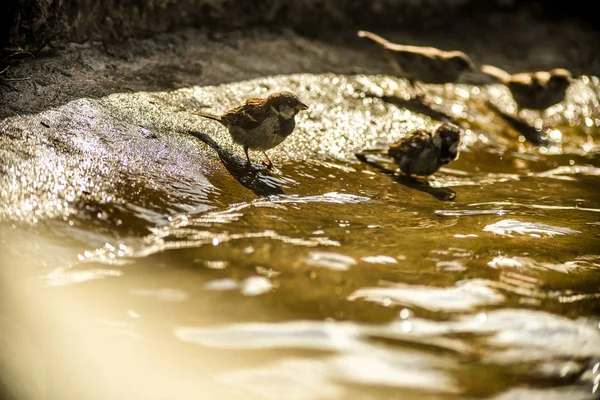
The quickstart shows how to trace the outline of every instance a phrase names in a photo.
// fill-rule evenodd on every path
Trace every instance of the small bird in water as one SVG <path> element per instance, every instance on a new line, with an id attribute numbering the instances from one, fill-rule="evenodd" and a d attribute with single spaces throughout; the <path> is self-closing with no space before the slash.
<path id="1" fill-rule="evenodd" d="M 265 151 L 282 143 L 293 131 L 295 127 L 295 116 L 299 111 L 308 109 L 308 106 L 301 102 L 297 96 L 290 92 L 285 91 L 272 94 L 266 98 L 250 98 L 244 104 L 221 115 L 200 112 L 196 114 L 219 122 L 227 128 L 234 142 L 243 146 L 250 170 L 254 170 L 247 150 L 261 150 L 265 156 L 268 162 L 267 168 L 270 169 L 274 166 Z"/>
<path id="2" fill-rule="evenodd" d="M 417 176 L 426 177 L 435 173 L 443 166 L 448 164 L 458 158 L 460 139 L 460 132 L 459 128 L 451 124 L 443 123 L 432 133 L 421 129 L 412 132 L 392 145 L 387 149 L 367 150 L 362 153 L 374 153 L 386 154 L 394 159 L 401 172 L 410 176 Z"/>
<path id="3" fill-rule="evenodd" d="M 360 37 L 365 37 L 375 42 L 384 48 L 396 67 L 400 70 L 401 75 L 409 80 L 409 84 L 420 94 L 423 92 L 417 88 L 418 82 L 439 84 L 456 82 L 464 71 L 475 71 L 475 66 L 471 58 L 461 51 L 446 51 L 432 47 L 414 46 L 404 45 L 393 43 L 382 37 L 371 32 L 361 30 L 356 33 Z"/>
<path id="4" fill-rule="evenodd" d="M 549 71 L 525 72 L 515 74 L 511 74 L 497 67 L 490 65 L 482 65 L 481 71 L 497 80 L 507 86 L 519 108 L 525 108 L 535 110 L 544 110 L 553 105 L 563 100 L 566 94 L 566 91 L 572 81 L 572 75 L 568 70 L 560 68 L 553 69 Z"/>

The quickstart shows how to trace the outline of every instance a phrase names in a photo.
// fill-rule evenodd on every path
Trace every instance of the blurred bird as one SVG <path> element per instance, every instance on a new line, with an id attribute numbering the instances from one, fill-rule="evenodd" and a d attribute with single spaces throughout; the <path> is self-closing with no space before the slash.
<path id="1" fill-rule="evenodd" d="M 563 100 L 568 87 L 572 81 L 572 74 L 566 69 L 558 68 L 547 71 L 527 72 L 511 74 L 497 67 L 490 65 L 482 65 L 481 71 L 497 80 L 507 86 L 519 108 L 524 108 L 536 110 L 543 110 Z"/>
<path id="2" fill-rule="evenodd" d="M 295 94 L 286 91 L 272 94 L 266 98 L 252 98 L 247 100 L 244 105 L 235 108 L 221 115 L 200 112 L 196 114 L 219 122 L 227 128 L 234 142 L 243 146 L 250 170 L 254 170 L 248 154 L 249 149 L 262 151 L 268 162 L 267 168 L 270 169 L 274 166 L 265 151 L 282 143 L 293 131 L 295 127 L 295 116 L 299 111 L 308 109 L 308 106 L 301 102 Z"/>
<path id="3" fill-rule="evenodd" d="M 413 46 L 396 44 L 389 41 L 371 32 L 361 30 L 356 33 L 360 37 L 365 37 L 375 42 L 384 48 L 394 64 L 399 69 L 402 76 L 408 79 L 412 87 L 420 94 L 423 92 L 417 88 L 418 82 L 440 84 L 454 82 L 458 81 L 461 74 L 466 71 L 475 71 L 475 66 L 472 60 L 464 52 L 458 51 L 446 51 L 432 47 Z"/>
<path id="4" fill-rule="evenodd" d="M 411 176 L 420 176 L 424 177 L 429 176 L 435 173 L 443 166 L 448 164 L 459 157 L 460 132 L 459 128 L 451 124 L 443 123 L 433 133 L 420 129 L 412 132 L 408 135 L 392 145 L 387 149 L 364 150 L 363 153 L 374 153 L 385 154 L 393 158 L 402 173 Z"/>

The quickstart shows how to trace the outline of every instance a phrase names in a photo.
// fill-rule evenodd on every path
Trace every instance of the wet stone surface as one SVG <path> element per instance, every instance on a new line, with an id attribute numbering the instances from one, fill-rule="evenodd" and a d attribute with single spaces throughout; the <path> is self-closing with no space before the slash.
<path id="1" fill-rule="evenodd" d="M 263 42 L 239 39 L 238 48 L 213 42 L 197 47 L 175 47 L 188 62 L 176 83 L 170 70 L 161 78 L 156 62 L 135 60 L 136 70 L 108 73 L 98 60 L 98 82 L 89 81 L 89 91 L 59 92 L 55 100 L 32 100 L 30 111 L 14 92 L 7 93 L 0 128 L 0 194 L 2 295 L 16 308 L 3 308 L 16 350 L 24 345 L 15 338 L 25 331 L 44 353 L 43 362 L 22 356 L 40 391 L 57 393 L 58 398 L 198 398 L 197 393 L 210 393 L 216 398 L 318 399 L 593 398 L 598 395 L 600 360 L 600 165 L 598 141 L 600 80 L 592 74 L 580 75 L 570 87 L 565 101 L 543 112 L 517 112 L 506 88 L 496 84 L 425 85 L 430 105 L 411 100 L 410 87 L 370 50 L 288 36 L 265 36 Z M 268 152 L 277 169 L 253 175 L 246 170 L 243 152 L 219 124 L 195 115 L 199 110 L 220 113 L 250 98 L 284 89 L 292 91 L 311 107 L 298 115 L 296 131 L 280 146 Z M 383 156 L 361 161 L 354 154 L 364 149 L 384 147 L 416 128 L 432 129 L 446 120 L 462 127 L 461 156 L 425 183 L 399 178 L 392 161 Z M 519 133 L 506 117 L 518 117 L 533 129 Z M 69 49 L 65 58 L 94 53 L 93 48 Z M 202 75 L 192 82 L 192 66 L 202 64 Z M 532 133 L 545 139 L 541 146 L 526 138 Z M 251 64 L 253 51 L 266 56 Z M 258 168 L 263 155 L 250 153 Z M 101 82 L 117 85 L 102 92 Z M 11 309 L 34 318 L 14 317 Z M 74 72 L 79 79 L 94 73 Z M 119 367 L 113 362 L 127 353 Z"/>

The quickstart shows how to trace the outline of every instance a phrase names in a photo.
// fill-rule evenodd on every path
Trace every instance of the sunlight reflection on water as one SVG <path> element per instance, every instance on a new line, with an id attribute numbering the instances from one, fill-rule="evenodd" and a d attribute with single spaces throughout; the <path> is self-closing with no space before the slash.
<path id="1" fill-rule="evenodd" d="M 347 300 L 354 301 L 360 299 L 386 305 L 396 304 L 407 305 L 413 305 L 433 311 L 446 311 L 450 312 L 469 311 L 476 307 L 504 302 L 504 297 L 493 289 L 476 280 L 458 281 L 455 287 L 447 288 L 437 288 L 429 286 L 412 286 L 399 284 L 375 288 L 361 288 L 350 295 Z"/>
<path id="2" fill-rule="evenodd" d="M 522 235 L 528 235 L 534 237 L 539 237 L 543 235 L 550 236 L 572 234 L 576 234 L 581 232 L 569 228 L 553 226 L 540 223 L 533 223 L 531 222 L 508 219 L 483 227 L 483 232 L 490 232 L 502 236 L 511 236 L 511 232 Z"/>
<path id="3" fill-rule="evenodd" d="M 319 399 L 360 398 L 357 393 L 365 389 L 364 399 L 427 395 L 504 398 L 590 392 L 598 372 L 593 361 L 599 358 L 598 298 L 598 176 L 596 130 L 597 109 L 585 106 L 597 81 L 577 82 L 583 92 L 541 114 L 522 114 L 533 125 L 550 122 L 557 124 L 548 134 L 555 144 L 535 147 L 501 122 L 481 104 L 490 96 L 506 111 L 513 111 L 504 88 L 457 85 L 429 87 L 435 107 L 429 113 L 444 112 L 464 128 L 461 157 L 423 184 L 400 180 L 396 165 L 384 157 L 375 157 L 390 173 L 384 174 L 353 156 L 360 148 L 390 144 L 412 129 L 435 127 L 440 121 L 380 96 L 406 98 L 406 82 L 387 76 L 349 76 L 304 74 L 263 78 L 213 87 L 187 88 L 167 93 L 119 93 L 100 100 L 100 110 L 91 99 L 70 104 L 86 116 L 74 115 L 65 130 L 51 135 L 74 135 L 74 145 L 85 157 L 62 158 L 35 151 L 35 179 L 14 167 L 15 178 L 0 188 L 0 194 L 9 200 L 0 211 L 18 219 L 68 215 L 53 241 L 61 243 L 73 240 L 79 260 L 43 264 L 36 272 L 48 286 L 74 295 L 74 304 L 87 300 L 108 316 L 90 330 L 150 343 L 144 352 L 151 361 L 160 349 L 184 346 L 181 368 L 163 368 L 178 376 L 187 371 L 194 383 L 200 375 L 237 390 L 231 397 Z M 217 112 L 240 103 L 245 97 L 291 86 L 311 102 L 311 109 L 298 117 L 297 132 L 272 153 L 278 170 L 260 173 L 256 180 L 274 192 L 258 193 L 250 181 L 235 180 L 209 148 L 177 132 L 178 128 L 202 129 L 233 153 L 238 152 L 221 127 L 184 112 L 172 112 L 173 101 L 196 99 Z M 100 137 L 77 125 L 105 114 L 130 124 L 153 123 L 139 138 Z M 131 174 L 111 175 L 108 159 L 120 160 Z M 51 253 L 31 242 L 14 253 Z M 156 101 L 141 114 L 131 111 L 136 101 Z M 211 363 L 239 353 L 239 359 L 213 370 Z M 13 196 L 23 182 L 40 190 Z M 30 120 L 16 119 L 14 124 L 29 133 Z M 87 226 L 100 227 L 101 234 L 86 236 Z M 106 165 L 90 164 L 89 159 L 105 157 Z M 100 348 L 84 346 L 93 355 L 101 358 Z M 102 175 L 101 187 L 87 184 Z M 73 209 L 87 210 L 80 215 L 70 215 Z"/>

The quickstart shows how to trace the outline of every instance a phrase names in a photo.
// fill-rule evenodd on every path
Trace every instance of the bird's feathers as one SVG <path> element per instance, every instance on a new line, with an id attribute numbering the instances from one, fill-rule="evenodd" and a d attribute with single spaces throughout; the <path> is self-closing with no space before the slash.
<path id="1" fill-rule="evenodd" d="M 547 71 L 524 72 L 512 74 L 490 65 L 485 65 L 480 69 L 485 73 L 494 77 L 509 88 L 516 102 L 520 108 L 540 109 L 545 109 L 563 100 L 566 94 L 566 90 L 571 81 L 572 77 L 570 72 L 559 68 Z"/>
<path id="2" fill-rule="evenodd" d="M 220 116 L 203 112 L 199 112 L 198 115 L 215 120 L 222 123 L 224 125 L 230 125 L 239 127 L 245 130 L 251 130 L 260 126 L 269 115 L 268 105 L 262 100 L 264 99 L 252 98 L 247 100 L 245 104 L 228 111 Z"/>
<path id="3" fill-rule="evenodd" d="M 503 83 L 507 83 L 511 78 L 511 75 L 507 72 L 503 70 L 502 69 L 492 65 L 491 65 L 486 64 L 481 66 L 481 71 L 487 75 L 488 75 L 494 78 Z"/>
<path id="4" fill-rule="evenodd" d="M 473 61 L 463 52 L 455 50 L 453 51 L 447 51 L 432 47 L 420 46 L 404 45 L 393 43 L 371 32 L 365 31 L 358 31 L 358 36 L 367 38 L 373 41 L 382 47 L 385 51 L 386 56 L 392 60 L 394 65 L 399 69 L 400 75 L 413 80 L 428 83 L 444 83 L 457 81 L 463 72 L 474 69 Z"/>
<path id="5" fill-rule="evenodd" d="M 459 56 L 469 59 L 469 57 L 463 52 L 455 50 L 451 51 L 447 51 L 433 47 L 427 46 L 423 46 L 405 45 L 394 43 L 374 33 L 368 31 L 360 30 L 357 34 L 358 36 L 367 38 L 379 44 L 387 50 L 397 53 L 402 53 L 426 56 L 426 57 L 443 59 Z"/>
<path id="6" fill-rule="evenodd" d="M 388 151 L 388 155 L 396 159 L 400 157 L 404 157 L 417 158 L 424 148 L 433 146 L 431 134 L 421 130 L 417 130 L 406 137 L 391 145 Z"/>
<path id="7" fill-rule="evenodd" d="M 222 123 L 221 116 L 205 112 L 199 111 L 197 111 L 193 114 L 200 116 L 217 121 Z"/>
<path id="8" fill-rule="evenodd" d="M 432 47 L 418 46 L 404 45 L 393 43 L 382 37 L 374 33 L 367 31 L 361 30 L 356 34 L 360 37 L 365 37 L 379 44 L 388 50 L 395 52 L 399 52 L 414 53 L 432 56 L 440 55 L 441 50 Z"/>

